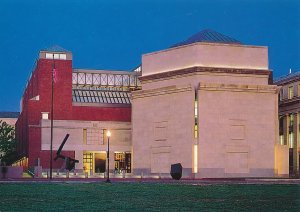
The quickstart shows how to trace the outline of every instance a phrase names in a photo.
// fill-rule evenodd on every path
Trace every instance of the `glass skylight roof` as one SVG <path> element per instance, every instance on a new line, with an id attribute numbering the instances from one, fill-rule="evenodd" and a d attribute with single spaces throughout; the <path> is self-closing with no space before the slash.
<path id="1" fill-rule="evenodd" d="M 90 103 L 111 104 L 131 104 L 131 99 L 130 101 L 131 93 L 128 91 L 108 90 L 91 90 L 77 89 L 73 89 L 72 93 L 73 101 L 73 102 L 80 103 Z"/>
<path id="2" fill-rule="evenodd" d="M 138 79 L 139 73 L 134 72 L 116 71 L 110 71 L 84 70 L 78 70 L 73 71 L 72 84 L 72 94 L 73 102 L 78 103 L 87 103 L 110 104 L 131 104 L 131 91 L 134 90 L 140 89 L 141 85 Z"/>

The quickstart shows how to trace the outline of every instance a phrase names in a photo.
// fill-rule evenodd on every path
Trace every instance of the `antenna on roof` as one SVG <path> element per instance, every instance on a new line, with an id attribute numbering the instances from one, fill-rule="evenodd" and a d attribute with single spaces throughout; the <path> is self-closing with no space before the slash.
<path id="1" fill-rule="evenodd" d="M 290 67 L 289 72 L 290 75 L 292 73 L 292 69 Z"/>

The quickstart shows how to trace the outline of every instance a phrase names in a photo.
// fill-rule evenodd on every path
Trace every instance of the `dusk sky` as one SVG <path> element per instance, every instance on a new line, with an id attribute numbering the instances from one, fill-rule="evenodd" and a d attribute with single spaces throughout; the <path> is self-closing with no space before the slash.
<path id="1" fill-rule="evenodd" d="M 33 68 L 34 63 L 37 58 L 39 50 L 55 45 L 58 45 L 73 52 L 73 68 L 81 68 L 123 70 L 130 70 L 140 64 L 142 54 L 167 48 L 172 45 L 183 40 L 204 29 L 211 29 L 240 41 L 244 44 L 269 46 L 269 67 L 273 72 L 275 78 L 281 75 L 287 74 L 290 67 L 293 72 L 300 69 L 300 0 L 217 0 L 210 0 L 204 1 L 198 0 L 111 0 L 107 1 L 95 0 L 26 0 L 0 0 L 0 24 L 1 28 L 0 35 L 0 111 L 19 111 L 19 103 L 27 80 Z"/>

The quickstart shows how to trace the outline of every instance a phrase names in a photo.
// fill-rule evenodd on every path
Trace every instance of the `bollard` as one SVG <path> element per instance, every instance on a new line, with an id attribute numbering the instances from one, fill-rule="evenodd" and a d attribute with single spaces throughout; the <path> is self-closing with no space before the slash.
<path id="1" fill-rule="evenodd" d="M 56 175 L 59 176 L 59 171 L 58 169 Z"/>
<path id="2" fill-rule="evenodd" d="M 141 180 L 143 177 L 143 171 L 141 174 Z"/>
<path id="3" fill-rule="evenodd" d="M 85 178 L 88 178 L 88 172 L 85 172 Z"/>
<path id="4" fill-rule="evenodd" d="M 66 178 L 69 178 L 69 171 L 67 171 L 66 174 Z"/>
<path id="5" fill-rule="evenodd" d="M 122 170 L 122 177 L 125 178 L 125 170 Z"/>

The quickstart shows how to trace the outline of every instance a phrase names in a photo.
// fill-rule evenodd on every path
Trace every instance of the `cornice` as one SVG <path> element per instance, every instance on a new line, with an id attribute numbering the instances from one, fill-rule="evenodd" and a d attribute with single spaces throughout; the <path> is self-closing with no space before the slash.
<path id="1" fill-rule="evenodd" d="M 224 84 L 206 83 L 202 83 L 200 82 L 198 90 L 217 91 L 221 91 L 240 92 L 247 92 L 266 93 L 273 93 L 277 94 L 279 90 L 277 87 L 278 86 L 270 85 L 246 85 L 228 84 Z"/>
<path id="2" fill-rule="evenodd" d="M 132 92 L 132 98 L 133 100 L 139 98 L 150 97 L 154 96 L 165 95 L 177 93 L 184 92 L 188 92 L 192 91 L 192 87 L 190 85 L 183 87 L 171 86 L 159 88 L 158 89 L 140 90 Z"/>
<path id="3" fill-rule="evenodd" d="M 164 79 L 173 77 L 178 76 L 192 74 L 203 72 L 218 73 L 236 74 L 257 75 L 265 75 L 270 76 L 272 72 L 270 70 L 250 69 L 244 69 L 226 68 L 206 67 L 202 67 L 197 66 L 193 67 L 175 70 L 159 73 L 144 76 L 140 76 L 139 79 L 142 82 L 159 79 Z"/>

